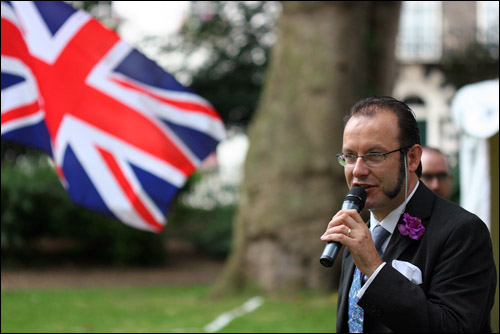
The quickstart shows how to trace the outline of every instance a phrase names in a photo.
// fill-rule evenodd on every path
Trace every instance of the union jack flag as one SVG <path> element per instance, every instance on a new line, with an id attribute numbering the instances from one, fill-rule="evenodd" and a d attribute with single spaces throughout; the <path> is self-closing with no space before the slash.
<path id="1" fill-rule="evenodd" d="M 41 149 L 52 157 L 58 176 L 74 202 L 80 205 L 114 217 L 126 224 L 139 229 L 160 232 L 165 224 L 169 204 L 187 179 L 225 136 L 224 124 L 210 103 L 183 86 L 162 69 L 84 11 L 75 9 L 61 1 L 1 1 L 1 137 Z"/>

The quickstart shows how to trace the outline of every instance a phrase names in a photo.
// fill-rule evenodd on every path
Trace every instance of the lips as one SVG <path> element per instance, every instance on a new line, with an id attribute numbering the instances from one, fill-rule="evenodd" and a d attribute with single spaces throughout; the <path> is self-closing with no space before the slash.
<path id="1" fill-rule="evenodd" d="M 368 184 L 366 184 L 354 183 L 353 186 L 359 186 L 366 190 L 375 186 Z"/>

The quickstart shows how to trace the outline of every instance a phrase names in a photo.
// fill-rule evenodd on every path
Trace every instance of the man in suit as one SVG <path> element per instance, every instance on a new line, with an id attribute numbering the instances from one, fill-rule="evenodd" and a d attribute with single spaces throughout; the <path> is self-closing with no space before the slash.
<path id="1" fill-rule="evenodd" d="M 356 210 L 341 210 L 332 219 L 320 240 L 340 242 L 345 245 L 338 297 L 337 332 L 490 332 L 490 313 L 493 305 L 496 285 L 496 273 L 489 232 L 486 226 L 479 218 L 460 207 L 436 195 L 420 182 L 422 149 L 418 127 L 413 113 L 407 105 L 390 97 L 372 97 L 361 100 L 352 108 L 344 129 L 342 153 L 338 155 L 339 163 L 343 166 L 348 187 L 359 186 L 367 191 L 365 208 L 370 210 L 370 221 L 366 225 Z"/>

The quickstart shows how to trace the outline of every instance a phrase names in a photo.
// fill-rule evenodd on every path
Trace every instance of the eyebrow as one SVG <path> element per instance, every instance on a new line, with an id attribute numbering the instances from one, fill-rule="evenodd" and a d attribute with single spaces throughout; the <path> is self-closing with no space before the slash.
<path id="1" fill-rule="evenodd" d="M 387 149 L 379 145 L 375 145 L 367 149 L 365 154 L 372 153 L 377 151 L 381 151 L 383 152 L 387 151 Z M 352 152 L 354 152 L 355 151 L 348 148 L 343 148 L 343 150 L 342 151 L 347 154 L 349 154 Z"/>

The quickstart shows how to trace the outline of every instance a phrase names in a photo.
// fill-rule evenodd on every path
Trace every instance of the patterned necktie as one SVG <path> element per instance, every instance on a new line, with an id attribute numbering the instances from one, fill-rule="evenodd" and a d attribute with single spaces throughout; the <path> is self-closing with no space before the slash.
<path id="1" fill-rule="evenodd" d="M 363 274 L 359 270 L 356 266 L 354 273 L 353 280 L 349 293 L 348 318 L 348 325 L 350 333 L 363 333 L 363 321 L 364 311 L 357 303 L 359 299 L 357 296 L 358 291 L 361 289 L 361 283 Z M 377 225 L 372 232 L 372 236 L 376 249 L 380 256 L 382 256 L 382 252 L 381 248 L 383 244 L 386 239 L 390 234 L 387 230 L 380 225 Z"/>
<path id="2" fill-rule="evenodd" d="M 348 300 L 349 303 L 348 308 L 348 327 L 350 333 L 363 333 L 363 309 L 357 305 L 358 299 L 357 294 L 361 287 L 361 279 L 362 274 L 356 266 L 354 273 L 353 280 L 349 293 Z"/>

